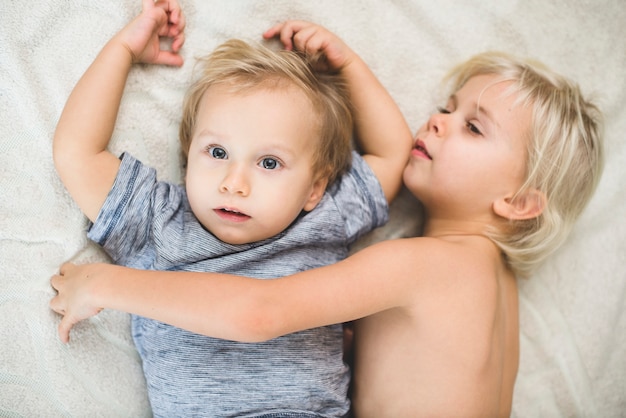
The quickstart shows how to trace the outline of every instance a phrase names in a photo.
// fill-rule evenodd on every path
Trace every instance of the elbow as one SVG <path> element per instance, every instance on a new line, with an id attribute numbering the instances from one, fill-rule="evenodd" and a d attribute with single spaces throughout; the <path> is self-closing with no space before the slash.
<path id="1" fill-rule="evenodd" d="M 64 142 L 62 136 L 57 132 L 54 137 L 53 142 L 52 152 L 53 156 L 53 161 L 56 171 L 61 175 L 63 172 L 64 167 L 70 166 L 71 162 L 71 157 L 69 154 L 69 150 L 63 144 Z"/>
<path id="2" fill-rule="evenodd" d="M 242 325 L 241 329 L 245 338 L 246 342 L 256 343 L 265 342 L 285 334 L 286 333 L 280 331 L 280 325 L 269 315 L 262 314 L 260 315 L 257 314 L 254 318 L 249 319 Z"/>
<path id="3" fill-rule="evenodd" d="M 230 330 L 235 333 L 233 336 L 236 341 L 254 343 L 264 342 L 286 334 L 290 331 L 285 329 L 285 317 L 272 308 L 260 307 L 258 309 L 252 308 L 249 309 L 235 321 L 234 328 Z"/>

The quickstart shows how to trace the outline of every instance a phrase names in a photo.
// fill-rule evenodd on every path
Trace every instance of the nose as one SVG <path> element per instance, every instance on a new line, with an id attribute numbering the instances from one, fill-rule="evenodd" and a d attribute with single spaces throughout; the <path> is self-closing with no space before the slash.
<path id="1" fill-rule="evenodd" d="M 434 113 L 430 118 L 427 125 L 429 131 L 434 133 L 436 135 L 441 137 L 441 136 L 445 135 L 447 127 L 447 119 L 448 115 L 444 113 Z"/>
<path id="2" fill-rule="evenodd" d="M 224 177 L 219 186 L 220 192 L 224 193 L 237 194 L 243 196 L 248 196 L 250 189 L 246 173 L 244 168 L 237 164 L 232 164 L 228 169 Z"/>

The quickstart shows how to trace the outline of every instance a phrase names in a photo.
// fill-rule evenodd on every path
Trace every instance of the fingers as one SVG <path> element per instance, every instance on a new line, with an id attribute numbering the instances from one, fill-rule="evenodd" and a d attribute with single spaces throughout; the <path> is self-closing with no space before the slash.
<path id="1" fill-rule="evenodd" d="M 309 22 L 294 20 L 277 24 L 266 31 L 263 36 L 266 40 L 274 37 L 278 37 L 286 50 L 297 50 L 304 53 L 308 58 L 310 64 L 318 71 L 341 70 L 346 64 L 350 51 L 339 38 L 321 26 Z"/>
<path id="2" fill-rule="evenodd" d="M 50 280 L 50 283 L 53 288 L 58 292 L 61 288 L 62 286 L 63 272 L 61 272 L 57 275 L 53 275 Z"/>
<path id="3" fill-rule="evenodd" d="M 278 36 L 285 49 L 291 50 L 295 47 L 304 51 L 301 47 L 306 43 L 305 39 L 309 35 L 299 34 L 307 28 L 312 28 L 316 26 L 308 22 L 296 20 L 289 21 L 283 22 L 275 25 L 266 31 L 263 35 L 264 39 L 270 39 Z M 296 35 L 301 39 L 296 45 L 294 42 Z"/>
<path id="4" fill-rule="evenodd" d="M 60 273 L 59 275 L 55 275 L 51 277 L 50 282 L 52 287 L 57 291 L 57 295 L 52 298 L 49 303 L 49 307 L 55 312 L 64 316 L 65 312 L 65 304 L 61 293 L 63 286 L 63 277 Z"/>
<path id="5" fill-rule="evenodd" d="M 52 310 L 58 314 L 63 315 L 61 321 L 58 327 L 58 334 L 62 342 L 65 343 L 69 342 L 69 334 L 73 324 L 69 321 L 69 317 L 65 313 L 64 305 L 60 301 L 59 295 L 51 300 L 49 305 Z"/>
<path id="6" fill-rule="evenodd" d="M 167 17 L 167 23 L 160 28 L 159 35 L 160 36 L 172 38 L 171 48 L 173 52 L 178 52 L 183 46 L 185 39 L 184 31 L 186 23 L 186 20 L 181 8 L 175 0 L 159 0 L 155 5 L 163 10 Z"/>
<path id="7" fill-rule="evenodd" d="M 63 316 L 63 317 L 58 327 L 58 335 L 63 343 L 68 343 L 70 330 L 72 326 L 71 322 L 67 316 L 65 316 L 66 311 L 65 308 L 65 304 L 61 295 L 58 294 L 50 300 L 49 307 L 55 312 Z M 51 286 L 58 292 L 60 292 L 63 286 L 64 282 L 63 276 L 74 266 L 72 263 L 64 263 L 59 270 L 59 274 L 52 276 L 50 280 Z"/>
<path id="8" fill-rule="evenodd" d="M 58 327 L 58 333 L 60 340 L 64 343 L 68 343 L 70 339 L 70 331 L 74 324 L 69 318 L 68 316 L 64 316 L 61 321 Z"/>
<path id="9" fill-rule="evenodd" d="M 182 47 L 185 41 L 185 33 L 181 32 L 174 36 L 172 41 L 171 48 L 174 53 L 178 53 Z"/>
<path id="10" fill-rule="evenodd" d="M 185 16 L 182 12 L 181 8 L 174 2 L 170 2 L 169 21 L 171 28 L 172 32 L 172 36 L 176 36 L 183 33 L 186 25 L 186 21 Z"/>
<path id="11" fill-rule="evenodd" d="M 278 36 L 283 46 L 286 50 L 292 50 L 293 48 L 292 37 L 294 32 L 290 26 L 288 26 L 288 22 L 284 22 L 275 25 L 271 28 L 264 32 L 263 37 L 266 39 L 270 39 Z"/>
<path id="12" fill-rule="evenodd" d="M 170 50 L 160 50 L 154 62 L 153 63 L 181 67 L 184 62 L 182 57 L 178 53 L 181 49 L 185 41 L 185 35 L 184 31 L 186 23 L 185 17 L 181 9 L 176 0 L 159 0 L 153 5 L 162 9 L 167 17 L 166 21 L 160 29 L 158 35 L 161 37 L 171 38 Z"/>
<path id="13" fill-rule="evenodd" d="M 49 303 L 49 307 L 55 312 L 62 315 L 66 312 L 61 301 L 60 300 L 59 296 L 57 295 L 51 299 Z"/>
<path id="14" fill-rule="evenodd" d="M 179 67 L 183 65 L 184 63 L 182 56 L 177 53 L 168 51 L 160 51 L 154 62 L 156 64 L 160 64 Z"/>
<path id="15" fill-rule="evenodd" d="M 51 299 L 49 304 L 50 308 L 55 312 L 63 316 L 60 323 L 58 327 L 58 333 L 60 340 L 64 343 L 68 343 L 70 331 L 73 325 L 68 316 L 66 315 L 65 306 L 60 296 L 58 295 Z M 61 276 L 57 275 L 52 277 L 51 283 L 58 282 L 58 280 Z M 54 284 L 52 286 L 56 288 Z"/>
<path id="16" fill-rule="evenodd" d="M 76 267 L 73 263 L 66 263 L 62 264 L 59 270 L 59 274 L 52 276 L 50 280 L 51 285 L 55 290 L 59 291 L 63 284 L 63 276 L 70 273 L 70 271 Z"/>
<path id="17" fill-rule="evenodd" d="M 142 14 L 138 17 L 137 22 L 142 22 L 135 25 L 135 30 L 128 33 L 130 39 L 126 42 L 132 45 L 128 48 L 134 53 L 133 61 L 153 64 L 157 64 L 181 67 L 185 61 L 178 54 L 185 41 L 185 27 L 186 21 L 181 9 L 176 0 L 143 0 Z M 169 47 L 163 48 L 160 43 L 160 38 L 167 38 L 171 40 Z"/>
<path id="18" fill-rule="evenodd" d="M 266 39 L 270 39 L 274 37 L 279 33 L 280 33 L 281 29 L 284 24 L 285 23 L 278 23 L 268 29 L 263 33 L 263 37 Z"/>
<path id="19" fill-rule="evenodd" d="M 266 31 L 263 36 L 266 40 L 278 36 L 285 49 L 289 50 L 296 49 L 310 55 L 314 55 L 323 51 L 327 47 L 330 34 L 321 27 L 305 21 L 293 20 L 277 24 Z"/>
<path id="20" fill-rule="evenodd" d="M 62 316 L 61 320 L 58 326 L 58 333 L 60 340 L 64 343 L 68 343 L 70 339 L 70 332 L 74 325 L 79 321 L 71 315 L 66 312 L 66 304 L 60 295 L 58 295 L 51 299 L 49 305 L 52 310 Z M 53 280 L 61 276 L 53 276 Z"/>
<path id="21" fill-rule="evenodd" d="M 52 287 L 57 290 L 57 294 L 50 300 L 49 305 L 50 309 L 63 316 L 57 330 L 62 342 L 68 342 L 70 331 L 75 324 L 83 320 L 98 314 L 103 308 L 94 307 L 90 305 L 89 300 L 85 291 L 85 287 L 90 278 L 89 271 L 89 265 L 82 265 L 78 266 L 71 263 L 66 263 L 62 265 L 58 274 L 51 277 L 50 282 Z"/>

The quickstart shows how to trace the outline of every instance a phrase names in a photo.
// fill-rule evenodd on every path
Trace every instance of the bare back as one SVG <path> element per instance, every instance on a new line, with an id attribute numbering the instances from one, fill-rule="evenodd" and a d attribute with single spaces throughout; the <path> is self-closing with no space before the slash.
<path id="1" fill-rule="evenodd" d="M 414 287 L 408 306 L 388 310 L 359 320 L 355 325 L 355 369 L 353 402 L 357 417 L 478 416 L 509 416 L 519 357 L 519 333 L 517 288 L 514 276 L 505 266 L 496 247 L 487 239 L 475 236 L 455 238 L 414 238 L 405 240 L 404 245 L 409 247 L 402 257 L 407 259 L 393 261 L 405 266 L 401 277 L 387 277 L 391 281 L 419 281 L 420 285 Z M 426 243 L 430 253 L 439 254 L 425 267 L 419 257 L 411 257 L 412 250 L 420 251 Z"/>

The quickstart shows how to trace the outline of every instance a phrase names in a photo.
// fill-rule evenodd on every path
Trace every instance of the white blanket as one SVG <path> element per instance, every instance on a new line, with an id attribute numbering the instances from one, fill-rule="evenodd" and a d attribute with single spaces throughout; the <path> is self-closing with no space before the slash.
<path id="1" fill-rule="evenodd" d="M 125 149 L 157 168 L 162 179 L 179 181 L 177 130 L 182 96 L 192 74 L 194 57 L 205 54 L 230 37 L 260 41 L 262 32 L 276 22 L 289 18 L 312 20 L 336 32 L 364 58 L 398 102 L 414 130 L 436 106 L 440 77 L 454 64 L 486 49 L 496 49 L 532 56 L 579 82 L 585 92 L 594 94 L 606 115 L 606 168 L 599 189 L 566 245 L 531 279 L 521 283 L 521 363 L 515 392 L 514 417 L 618 417 L 626 412 L 626 200 L 623 195 L 626 176 L 626 30 L 626 8 L 620 0 L 551 2 L 540 0 L 479 1 L 379 0 L 300 0 L 220 1 L 182 0 L 188 21 L 184 68 L 135 67 L 131 74 L 111 147 L 116 154 Z M 107 40 L 140 11 L 140 0 L 91 1 L 79 0 L 4 1 L 0 34 L 0 355 L 0 416 L 137 417 L 150 415 L 139 360 L 130 339 L 128 315 L 107 311 L 75 328 L 70 345 L 61 344 L 55 331 L 59 318 L 47 308 L 53 293 L 48 280 L 63 261 L 87 262 L 106 259 L 102 252 L 85 238 L 86 221 L 61 184 L 52 165 L 51 142 L 57 119 L 73 86 Z M 415 234 L 421 219 L 414 201 L 405 194 L 395 203 L 392 224 L 376 233 L 376 239 Z"/>

